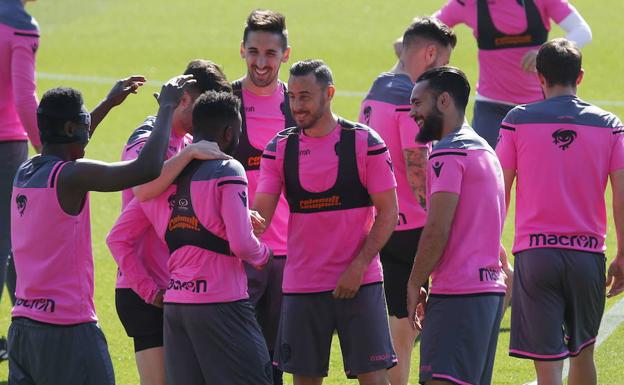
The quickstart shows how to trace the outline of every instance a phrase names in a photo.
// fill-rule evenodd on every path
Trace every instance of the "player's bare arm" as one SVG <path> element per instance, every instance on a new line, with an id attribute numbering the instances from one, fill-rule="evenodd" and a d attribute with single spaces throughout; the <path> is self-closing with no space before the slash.
<path id="1" fill-rule="evenodd" d="M 608 291 L 607 296 L 612 297 L 617 295 L 624 291 L 624 170 L 618 170 L 610 173 L 613 201 L 613 214 L 616 230 L 618 247 L 616 255 L 608 270 L 607 285 Z"/>
<path id="2" fill-rule="evenodd" d="M 429 206 L 427 221 L 423 230 L 417 252 L 408 284 L 408 315 L 413 322 L 413 327 L 420 329 L 420 318 L 416 316 L 417 305 L 423 301 L 420 290 L 424 283 L 428 280 L 429 276 L 438 262 L 446 246 L 459 198 L 458 194 L 446 192 L 437 192 L 431 196 Z"/>
<path id="3" fill-rule="evenodd" d="M 398 206 L 396 193 L 396 189 L 391 189 L 380 193 L 371 194 L 371 199 L 376 210 L 376 215 L 375 220 L 370 232 L 367 237 L 361 250 L 338 280 L 337 286 L 333 293 L 334 298 L 339 299 L 346 299 L 353 298 L 357 293 L 360 287 L 364 273 L 373 259 L 387 242 L 395 228 L 397 222 L 398 212 Z"/>
<path id="4" fill-rule="evenodd" d="M 405 156 L 407 177 L 411 188 L 415 196 L 421 207 L 426 208 L 426 168 L 428 156 L 428 149 L 426 148 L 419 148 L 403 149 L 404 157 Z"/>

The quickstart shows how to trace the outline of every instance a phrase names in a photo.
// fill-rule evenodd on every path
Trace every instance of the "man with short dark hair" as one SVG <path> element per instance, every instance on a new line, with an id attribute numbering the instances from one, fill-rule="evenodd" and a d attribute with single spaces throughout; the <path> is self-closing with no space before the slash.
<path id="1" fill-rule="evenodd" d="M 265 266 L 270 257 L 270 249 L 253 235 L 247 197 L 247 183 L 243 167 L 235 159 L 192 161 L 164 193 L 152 200 L 145 202 L 134 200 L 127 206 L 108 236 L 107 242 L 123 273 L 134 281 L 140 280 L 136 266 L 145 264 L 145 260 L 136 251 L 136 245 L 147 227 L 153 227 L 159 242 L 165 242 L 169 252 L 169 278 L 164 298 L 164 344 L 167 381 L 169 385 L 205 384 L 272 385 L 272 367 L 268 351 L 247 294 L 247 280 L 242 261 L 246 261 L 256 268 Z M 193 129 L 195 141 L 205 140 L 216 142 L 226 154 L 231 154 L 238 144 L 241 122 L 239 101 L 232 93 L 208 91 L 198 98 L 193 109 Z M 163 300 L 162 291 L 145 293 L 143 299 L 148 302 L 155 296 L 162 307 Z"/>
<path id="2" fill-rule="evenodd" d="M 90 115 L 85 109 L 80 92 L 70 88 L 56 88 L 49 91 L 42 97 L 37 113 L 39 129 L 43 144 L 42 154 L 22 163 L 14 182 L 11 218 L 13 224 L 12 237 L 17 275 L 16 303 L 12 311 L 13 318 L 9 332 L 9 382 L 16 384 L 50 383 L 80 385 L 115 384 L 113 369 L 104 336 L 98 325 L 93 298 L 94 292 L 94 281 L 89 210 L 89 191 L 119 191 L 156 178 L 159 174 L 165 157 L 173 113 L 182 95 L 184 87 L 192 83 L 191 76 L 179 76 L 165 84 L 158 99 L 160 106 L 151 137 L 147 141 L 142 152 L 135 160 L 110 164 L 82 159 L 92 131 Z M 43 239 L 38 231 L 22 230 L 44 228 L 47 236 Z"/>
<path id="3" fill-rule="evenodd" d="M 427 144 L 417 142 L 415 139 L 419 131 L 418 124 L 409 116 L 411 91 L 415 80 L 427 69 L 448 64 L 451 52 L 456 44 L 456 37 L 453 31 L 434 18 L 424 17 L 415 20 L 406 30 L 403 38 L 404 46 L 398 66 L 390 72 L 383 73 L 376 79 L 362 104 L 360 112 L 360 121 L 376 130 L 387 145 L 392 158 L 397 182 L 397 192 L 399 203 L 399 216 L 397 226 L 390 239 L 380 253 L 384 274 L 384 286 L 394 347 L 397 354 L 398 364 L 389 371 L 391 385 L 408 385 L 412 352 L 417 332 L 411 328 L 406 308 L 407 298 L 406 289 L 420 235 L 426 219 L 425 205 L 426 195 L 426 165 L 429 148 Z"/>
<path id="4" fill-rule="evenodd" d="M 490 385 L 505 291 L 504 275 L 499 258 L 501 235 L 505 217 L 505 201 L 502 171 L 494 150 L 465 122 L 465 110 L 471 89 L 464 73 L 454 67 L 440 67 L 426 71 L 417 80 L 411 96 L 411 115 L 421 128 L 417 139 L 422 142 L 438 141 L 433 147 L 427 166 L 427 220 L 421 236 L 408 287 L 408 311 L 415 328 L 420 328 L 424 311 L 426 320 L 421 336 L 420 383 L 428 385 L 455 384 Z M 429 297 L 421 287 L 430 276 L 431 280 Z"/>
<path id="5" fill-rule="evenodd" d="M 331 101 L 336 91 L 330 69 L 321 60 L 306 60 L 294 64 L 290 69 L 289 92 L 290 107 L 297 126 L 281 132 L 266 147 L 261 165 L 261 174 L 254 205 L 269 227 L 282 190 L 289 204 L 288 251 L 283 282 L 284 294 L 274 362 L 282 371 L 293 373 L 295 385 L 320 384 L 327 374 L 333 332 L 337 330 L 341 343 L 346 374 L 366 385 L 388 385 L 386 369 L 395 365 L 396 361 L 389 332 L 383 289 L 379 251 L 389 238 L 396 224 L 397 213 L 396 186 L 389 154 L 382 139 L 371 128 L 344 120 L 332 112 Z"/>
<path id="6" fill-rule="evenodd" d="M 261 155 L 267 143 L 279 132 L 295 125 L 288 106 L 287 87 L 278 77 L 281 65 L 288 61 L 291 49 L 288 45 L 288 35 L 284 14 L 269 10 L 253 10 L 247 19 L 240 48 L 241 57 L 245 60 L 247 71 L 246 75 L 232 84 L 235 93 L 241 100 L 242 130 L 240 143 L 233 155 L 245 168 L 249 184 L 249 201 L 253 202 L 260 172 Z M 283 273 L 287 252 L 286 239 L 288 224 L 288 209 L 286 201 L 281 194 L 270 228 L 259 232 L 260 238 L 270 246 L 275 255 L 266 268 L 260 271 L 247 264 L 246 269 L 248 277 L 249 293 L 271 354 L 273 354 L 279 321 L 282 296 L 281 289 Z M 273 381 L 277 385 L 282 384 L 282 372 L 275 368 Z"/>
<path id="7" fill-rule="evenodd" d="M 157 288 L 164 289 L 169 279 L 167 264 L 169 253 L 151 228 L 146 230 L 141 242 L 137 242 L 137 251 L 146 261 L 139 280 L 133 281 L 128 279 L 118 270 L 115 294 L 115 303 L 118 316 L 128 336 L 133 339 L 137 367 L 142 385 L 165 385 L 165 374 L 163 360 L 163 320 L 162 309 L 145 302 L 141 297 L 155 292 Z M 226 158 L 214 143 L 201 141 L 191 144 L 192 112 L 194 101 L 206 90 L 231 91 L 231 87 L 220 67 L 209 60 L 197 59 L 189 62 L 183 74 L 193 76 L 196 82 L 185 89 L 180 102 L 172 113 L 172 127 L 166 154 L 167 160 L 159 177 L 149 183 L 122 191 L 122 210 L 126 207 L 135 195 L 142 200 L 156 196 L 167 188 L 186 165 L 194 159 L 203 159 Z M 132 160 L 138 157 L 152 132 L 155 120 L 155 116 L 148 116 L 141 126 L 132 133 L 122 152 L 121 160 Z"/>
<path id="8" fill-rule="evenodd" d="M 597 381 L 593 356 L 594 346 L 605 305 L 605 286 L 611 285 L 609 297 L 624 291 L 624 254 L 621 249 L 624 233 L 624 126 L 616 116 L 578 98 L 576 93 L 583 76 L 581 53 L 574 43 L 565 39 L 554 39 L 540 47 L 536 60 L 538 75 L 546 101 L 515 107 L 505 118 L 501 127 L 501 137 L 496 150 L 502 164 L 508 198 L 516 175 L 516 225 L 513 251 L 515 255 L 515 279 L 511 323 L 510 356 L 534 360 L 539 385 L 562 385 L 563 359 L 570 357 L 569 385 L 595 385 Z M 609 178 L 611 182 L 618 249 L 605 282 L 605 240 L 607 232 L 605 201 L 605 189 Z"/>

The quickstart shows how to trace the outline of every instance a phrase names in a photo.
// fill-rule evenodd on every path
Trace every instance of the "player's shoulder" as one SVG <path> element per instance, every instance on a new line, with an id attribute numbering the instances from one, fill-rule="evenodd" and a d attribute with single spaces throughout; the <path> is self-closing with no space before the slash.
<path id="1" fill-rule="evenodd" d="M 379 134 L 375 130 L 370 127 L 358 122 L 353 122 L 339 117 L 339 123 L 342 129 L 355 130 L 356 136 L 362 140 L 366 141 L 368 147 L 377 147 L 385 144 L 383 140 Z"/>
<path id="2" fill-rule="evenodd" d="M 277 152 L 278 144 L 287 140 L 290 135 L 294 135 L 298 134 L 299 130 L 295 127 L 292 127 L 281 130 L 269 141 L 265 148 L 265 151 L 272 152 Z"/>
<path id="3" fill-rule="evenodd" d="M 156 119 L 156 116 L 148 116 L 143 122 L 140 126 L 135 129 L 130 136 L 127 142 L 127 146 L 132 145 L 140 141 L 145 140 L 150 136 L 153 130 Z"/>
<path id="4" fill-rule="evenodd" d="M 406 105 L 410 103 L 411 94 L 413 86 L 412 82 L 408 75 L 385 72 L 378 76 L 373 83 L 365 100 L 376 101 L 396 105 Z"/>
<path id="5" fill-rule="evenodd" d="M 241 163 L 234 159 L 217 159 L 215 160 L 209 160 L 201 161 L 201 164 L 193 175 L 193 181 L 204 181 L 217 180 L 223 178 L 238 178 L 246 181 L 246 177 L 245 170 Z"/>
<path id="6" fill-rule="evenodd" d="M 433 146 L 430 158 L 435 156 L 436 153 L 445 152 L 455 152 L 452 150 L 458 150 L 461 152 L 468 150 L 482 150 L 493 151 L 492 149 L 484 139 L 475 132 L 473 128 L 466 124 L 459 129 L 447 135 L 440 140 Z"/>

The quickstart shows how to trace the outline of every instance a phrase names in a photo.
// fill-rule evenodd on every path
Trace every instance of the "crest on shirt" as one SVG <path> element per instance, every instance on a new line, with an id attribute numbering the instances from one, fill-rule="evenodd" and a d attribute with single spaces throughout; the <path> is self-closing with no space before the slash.
<path id="1" fill-rule="evenodd" d="M 244 190 L 243 192 L 239 192 L 238 195 L 242 202 L 244 207 L 247 207 L 247 194 Z"/>
<path id="2" fill-rule="evenodd" d="M 27 202 L 27 198 L 26 196 L 22 194 L 18 194 L 16 197 L 16 203 L 17 209 L 21 217 L 23 215 L 26 208 Z"/>
<path id="3" fill-rule="evenodd" d="M 576 132 L 572 130 L 558 129 L 552 134 L 553 142 L 554 144 L 559 146 L 562 150 L 566 150 L 573 143 L 577 136 Z"/>
<path id="4" fill-rule="evenodd" d="M 443 166 L 444 164 L 444 162 L 439 162 L 437 161 L 432 164 L 432 167 L 437 178 L 438 177 L 439 177 Z"/>
<path id="5" fill-rule="evenodd" d="M 372 111 L 372 106 L 368 106 L 364 109 L 363 113 L 365 122 L 366 125 L 370 125 L 370 119 Z"/>

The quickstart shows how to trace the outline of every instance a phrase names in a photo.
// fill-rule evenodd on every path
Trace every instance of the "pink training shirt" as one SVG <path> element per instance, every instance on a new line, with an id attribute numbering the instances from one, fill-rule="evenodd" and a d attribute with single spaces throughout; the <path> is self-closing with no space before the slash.
<path id="1" fill-rule="evenodd" d="M 169 275 L 166 264 L 169 257 L 169 253 L 166 246 L 151 227 L 147 227 L 142 237 L 142 240 L 136 243 L 137 250 L 136 251 L 138 255 L 145 259 L 145 263 L 138 264 L 136 268 L 145 268 L 145 274 L 149 274 L 156 282 L 158 287 L 165 288 L 169 280 Z M 154 116 L 148 116 L 142 125 L 133 132 L 123 150 L 121 157 L 123 161 L 133 160 L 137 158 L 152 132 L 154 123 L 156 119 Z M 187 145 L 192 142 L 192 137 L 188 134 L 182 137 L 178 136 L 172 132 L 170 138 L 166 156 L 169 159 L 180 152 Z M 126 279 L 126 277 L 118 270 L 116 288 L 130 288 L 135 286 Z M 122 210 L 127 206 L 134 197 L 133 189 L 127 189 L 122 191 Z"/>
<path id="2" fill-rule="evenodd" d="M 551 98 L 541 102 L 515 108 L 504 118 L 496 151 L 500 159 L 503 169 L 516 171 L 516 228 L 513 253 L 532 248 L 548 247 L 570 249 L 600 253 L 606 250 L 605 242 L 607 229 L 605 199 L 605 190 L 610 173 L 624 168 L 624 128 L 620 120 L 612 114 L 570 95 Z"/>
<path id="3" fill-rule="evenodd" d="M 351 209 L 310 213 L 290 213 L 288 237 L 288 256 L 284 272 L 283 293 L 311 293 L 335 290 L 338 279 L 357 255 L 362 247 L 374 221 L 374 206 Z M 341 137 L 342 126 L 338 125 L 328 135 L 321 137 L 311 137 L 299 133 L 299 177 L 302 187 L 309 192 L 321 192 L 329 189 L 336 184 L 338 177 L 339 158 L 336 153 L 336 146 Z M 358 125 L 355 131 L 355 150 L 358 176 L 361 183 L 371 195 L 396 188 L 390 156 L 383 141 L 376 132 L 367 127 Z M 284 164 L 287 136 L 280 134 L 268 144 L 263 155 L 260 178 L 257 191 L 272 194 L 281 194 L 285 187 Z M 363 278 L 362 284 L 381 282 L 383 278 L 378 254 L 372 261 Z M 324 203 L 330 205 L 337 202 L 328 201 Z"/>
<path id="4" fill-rule="evenodd" d="M 137 283 L 133 289 L 148 302 L 152 302 L 159 286 L 150 275 L 142 275 L 143 270 L 135 266 L 146 262 L 137 252 L 136 246 L 141 240 L 141 236 L 147 227 L 152 225 L 161 242 L 165 241 L 167 231 L 182 228 L 199 232 L 201 226 L 222 240 L 226 240 L 233 255 L 221 254 L 196 245 L 189 240 L 179 239 L 183 246 L 174 250 L 168 261 L 169 279 L 164 302 L 177 303 L 206 303 L 229 302 L 247 298 L 247 280 L 242 260 L 259 267 L 268 261 L 270 250 L 254 236 L 250 220 L 247 197 L 247 183 L 243 167 L 235 160 L 203 161 L 193 175 L 190 190 L 191 200 L 180 199 L 176 196 L 177 188 L 174 184 L 164 193 L 152 200 L 140 203 L 135 199 L 127 206 L 108 236 L 107 243 L 113 255 L 130 282 Z M 175 205 L 190 207 L 195 217 L 172 217 L 172 211 Z"/>
<path id="5" fill-rule="evenodd" d="M 33 145 L 41 146 L 39 135 L 36 112 L 38 104 L 36 93 L 35 72 L 35 59 L 39 44 L 39 33 L 37 25 L 33 22 L 31 28 L 25 29 L 30 25 L 21 23 L 19 28 L 13 27 L 9 24 L 2 23 L 7 15 L 0 15 L 0 66 L 0 142 L 11 141 L 25 141 L 30 139 Z M 1 5 L 0 11 L 4 10 L 5 5 Z"/>
<path id="6" fill-rule="evenodd" d="M 424 227 L 426 219 L 426 212 L 417 200 L 413 192 L 408 179 L 407 165 L 403 151 L 405 149 L 415 149 L 428 148 L 428 145 L 415 141 L 420 129 L 414 120 L 409 116 L 411 92 L 413 87 L 413 83 L 407 74 L 382 73 L 375 81 L 361 105 L 359 121 L 374 129 L 379 134 L 386 144 L 393 162 L 397 187 L 397 192 L 399 207 L 399 219 L 395 231 L 400 231 Z"/>
<path id="7" fill-rule="evenodd" d="M 506 289 L 499 254 L 502 231 L 506 213 L 504 182 L 500 164 L 493 150 L 470 126 L 466 125 L 447 135 L 434 146 L 428 162 L 427 175 L 429 196 L 441 192 L 457 194 L 459 198 L 448 240 L 444 251 L 431 276 L 430 294 L 455 295 L 485 293 L 504 293 Z"/>
<path id="8" fill-rule="evenodd" d="M 272 95 L 266 96 L 257 95 L 242 88 L 248 139 L 251 146 L 263 151 L 271 139 L 284 129 L 285 119 L 280 107 L 284 102 L 284 87 L 278 86 Z M 281 195 L 269 228 L 262 234 L 261 238 L 273 251 L 275 255 L 282 256 L 287 254 L 287 241 L 286 243 L 289 216 L 288 205 L 283 195 Z M 257 188 L 260 170 L 247 170 L 246 174 L 249 182 L 249 201 L 253 202 Z"/>
<path id="9" fill-rule="evenodd" d="M 15 179 L 11 203 L 12 243 L 17 276 L 16 301 L 12 311 L 12 317 L 24 317 L 49 324 L 66 325 L 97 321 L 93 298 L 94 292 L 94 270 L 91 243 L 91 233 L 88 194 L 81 212 L 75 216 L 67 214 L 61 207 L 57 197 L 58 177 L 62 169 L 67 163 L 54 156 L 37 156 L 21 164 Z"/>
<path id="10" fill-rule="evenodd" d="M 528 51 L 539 49 L 539 45 L 530 47 L 507 48 L 492 50 L 478 49 L 479 73 L 477 88 L 478 95 L 496 101 L 505 102 L 511 104 L 522 104 L 542 100 L 543 96 L 536 73 L 524 71 L 522 67 L 522 59 Z M 493 22 L 496 28 L 505 34 L 514 35 L 523 33 L 527 28 L 527 18 L 525 14 L 525 8 L 517 0 L 488 0 L 487 4 Z M 433 15 L 451 27 L 463 23 L 473 30 L 473 35 L 478 39 L 477 10 L 477 0 L 449 0 L 447 4 Z M 559 23 L 573 12 L 573 6 L 569 4 L 567 0 L 532 0 L 537 7 L 544 27 L 550 31 L 550 19 Z"/>

